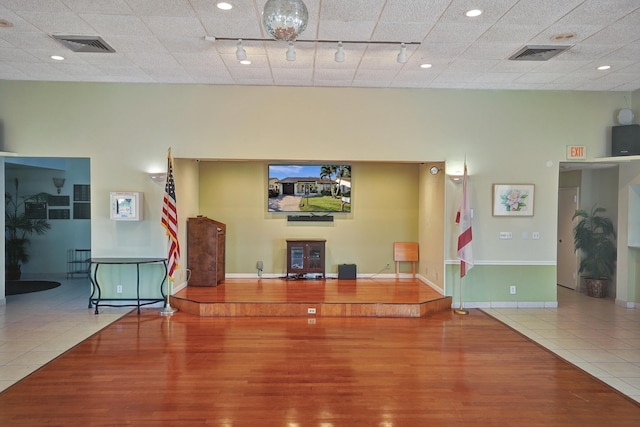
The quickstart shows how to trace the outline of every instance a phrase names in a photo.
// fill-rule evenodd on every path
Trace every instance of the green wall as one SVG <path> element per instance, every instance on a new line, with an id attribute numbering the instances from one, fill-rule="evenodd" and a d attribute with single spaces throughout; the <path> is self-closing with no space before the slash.
<path id="1" fill-rule="evenodd" d="M 518 265 L 475 265 L 462 280 L 462 297 L 467 306 L 493 307 L 506 306 L 532 306 L 532 302 L 536 307 L 545 306 L 553 307 L 557 298 L 555 286 L 547 286 L 548 283 L 556 283 L 556 266 Z M 459 265 L 447 265 L 447 295 L 453 296 L 454 306 L 459 307 L 461 281 L 459 275 Z M 510 289 L 512 285 L 516 285 L 516 294 L 510 294 Z"/>

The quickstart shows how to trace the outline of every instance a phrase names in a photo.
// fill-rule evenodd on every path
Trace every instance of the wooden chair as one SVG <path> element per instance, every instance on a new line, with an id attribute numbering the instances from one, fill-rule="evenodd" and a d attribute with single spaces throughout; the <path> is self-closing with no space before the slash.
<path id="1" fill-rule="evenodd" d="M 418 242 L 394 242 L 394 259 L 396 266 L 395 271 L 397 276 L 399 274 L 400 266 L 400 262 L 412 262 L 412 276 L 415 277 L 416 271 L 416 263 L 418 260 Z"/>

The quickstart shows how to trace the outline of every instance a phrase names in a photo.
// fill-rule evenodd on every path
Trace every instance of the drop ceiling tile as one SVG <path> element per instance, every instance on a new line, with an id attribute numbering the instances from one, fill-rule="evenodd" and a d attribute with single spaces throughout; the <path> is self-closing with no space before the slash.
<path id="1" fill-rule="evenodd" d="M 380 17 L 380 22 L 394 22 L 421 23 L 424 27 L 428 28 L 434 24 L 443 14 L 451 2 L 450 0 L 415 0 L 411 1 L 401 0 L 387 0 L 386 4 Z"/>
<path id="2" fill-rule="evenodd" d="M 534 83 L 539 84 L 546 83 L 550 83 L 563 76 L 561 73 L 551 73 L 535 72 L 531 72 L 522 75 L 515 80 L 516 83 Z"/>
<path id="3" fill-rule="evenodd" d="M 480 75 L 474 82 L 480 84 L 498 84 L 511 83 L 519 79 L 523 75 L 520 73 L 503 73 L 487 72 Z"/>
<path id="4" fill-rule="evenodd" d="M 379 41 L 406 42 L 421 42 L 427 34 L 430 28 L 420 23 L 404 23 L 382 22 L 377 25 L 373 34 L 372 40 Z"/>
<path id="5" fill-rule="evenodd" d="M 261 31 L 261 25 L 255 17 L 246 17 L 241 20 L 229 20 L 217 17 L 215 18 L 205 18 L 201 20 L 205 30 L 205 35 L 223 38 L 263 38 L 263 35 Z"/>
<path id="6" fill-rule="evenodd" d="M 351 0 L 347 1 L 341 0 L 323 0 L 320 12 L 323 19 L 348 22 L 355 21 L 376 21 L 380 15 L 385 2 L 385 0 Z"/>
<path id="7" fill-rule="evenodd" d="M 153 54 L 139 54 L 133 55 L 127 54 L 130 60 L 142 68 L 146 67 L 151 68 L 155 67 L 170 68 L 175 68 L 180 66 L 173 56 L 169 54 L 161 54 L 155 53 Z"/>
<path id="8" fill-rule="evenodd" d="M 15 11 L 29 11 L 52 12 L 63 12 L 67 11 L 67 7 L 60 1 L 56 0 L 43 1 L 39 0 L 3 0 L 1 5 Z"/>
<path id="9" fill-rule="evenodd" d="M 561 1 L 553 0 L 539 0 L 535 1 L 525 0 L 520 0 L 500 19 L 500 23 L 511 24 L 536 25 L 545 26 L 549 26 L 569 13 L 585 0 L 565 0 Z"/>
<path id="10" fill-rule="evenodd" d="M 174 18 L 162 16 L 151 16 L 149 17 L 142 17 L 142 19 L 153 33 L 159 37 L 203 37 L 206 33 L 204 28 L 198 19 L 193 17 L 176 17 Z"/>
<path id="11" fill-rule="evenodd" d="M 321 69 L 315 71 L 314 76 L 315 80 L 328 81 L 351 81 L 354 77 L 356 69 Z"/>
<path id="12" fill-rule="evenodd" d="M 296 43 L 297 61 L 288 63 L 285 58 L 286 46 L 273 41 L 247 42 L 247 38 L 266 38 L 260 17 L 265 0 L 243 0 L 230 11 L 220 11 L 212 0 L 49 0 L 2 0 L 0 16 L 13 22 L 13 27 L 0 30 L 0 78 L 42 80 L 174 82 L 216 84 L 245 84 L 376 87 L 454 87 L 459 89 L 499 87 L 509 89 L 586 90 L 591 81 L 599 81 L 597 86 L 619 90 L 640 89 L 636 76 L 640 51 L 640 4 L 634 0 L 480 0 L 481 16 L 471 19 L 463 16 L 463 12 L 479 2 L 471 0 L 305 0 L 310 14 L 309 26 L 300 38 L 310 40 L 320 38 L 330 40 L 396 40 L 422 38 L 422 45 L 408 47 L 409 59 L 405 65 L 395 62 L 399 47 L 373 44 L 345 45 L 346 60 L 342 63 L 334 62 L 335 46 L 319 43 Z M 546 62 L 510 61 L 505 59 L 526 44 L 556 44 L 550 37 L 563 32 L 577 32 L 571 49 Z M 92 35 L 98 35 L 117 50 L 116 54 L 97 54 L 75 53 L 51 39 L 49 32 L 65 33 L 90 31 Z M 245 38 L 244 47 L 253 63 L 249 68 L 240 66 L 235 57 L 236 38 Z M 148 68 L 160 67 L 164 70 L 151 76 L 132 63 L 138 54 L 142 54 L 140 62 Z M 615 64 L 608 74 L 597 73 L 591 69 L 603 61 Z M 59 53 L 68 58 L 64 65 L 50 65 L 50 53 Z M 509 82 L 515 74 L 525 80 L 525 73 L 539 73 L 537 77 L 528 76 L 532 83 Z M 273 80 L 271 67 L 278 68 L 285 78 Z M 556 73 L 563 77 L 547 83 L 536 83 Z M 204 40 L 205 35 L 232 38 L 213 42 Z M 433 63 L 431 70 L 419 70 L 418 65 L 424 62 Z M 62 76 L 58 69 L 77 65 Z M 35 65 L 29 75 L 26 70 L 29 62 Z M 88 64 L 96 67 L 95 73 Z"/>
<path id="13" fill-rule="evenodd" d="M 158 38 L 158 41 L 167 51 L 175 53 L 201 53 L 205 54 L 209 53 L 213 54 L 217 53 L 214 43 L 205 40 L 201 37 L 167 37 L 163 36 Z"/>
<path id="14" fill-rule="evenodd" d="M 220 67 L 225 66 L 219 55 L 210 54 L 206 55 L 204 54 L 184 53 L 181 54 L 172 54 L 179 64 L 187 69 L 193 67 L 197 68 L 204 67 Z M 235 60 L 235 54 L 234 57 Z"/>
<path id="15" fill-rule="evenodd" d="M 115 35 L 118 36 L 148 36 L 152 34 L 149 29 L 139 17 L 122 15 L 96 14 L 81 14 L 80 16 L 90 25 L 94 28 L 98 35 L 104 38 Z"/>
<path id="16" fill-rule="evenodd" d="M 26 19 L 39 30 L 49 34 L 55 33 L 70 34 L 95 34 L 95 29 L 76 14 L 72 13 L 55 13 L 33 12 L 24 12 L 22 16 Z"/>
<path id="17" fill-rule="evenodd" d="M 32 55 L 26 51 L 14 48 L 0 48 L 0 61 L 4 62 L 27 63 L 36 63 L 41 62 L 38 58 Z"/>
<path id="18" fill-rule="evenodd" d="M 476 42 L 469 46 L 463 53 L 459 55 L 460 58 L 471 59 L 499 60 L 506 59 L 525 46 L 521 44 L 507 43 L 492 43 Z"/>
<path id="19" fill-rule="evenodd" d="M 189 73 L 194 83 L 207 84 L 233 84 L 233 80 L 229 74 L 225 71 L 225 75 L 220 74 L 215 72 L 210 69 L 206 68 L 190 68 Z"/>
<path id="20" fill-rule="evenodd" d="M 454 43 L 473 42 L 479 38 L 482 34 L 488 30 L 489 26 L 485 24 L 477 23 L 472 24 L 464 23 L 439 23 L 434 26 L 432 30 L 427 36 L 424 41 L 425 44 Z"/>
<path id="21" fill-rule="evenodd" d="M 303 71 L 284 68 L 272 68 L 272 75 L 275 81 L 292 80 L 290 81 L 303 80 L 308 82 L 312 82 L 313 74 L 312 70 L 303 70 Z"/>
<path id="22" fill-rule="evenodd" d="M 162 16 L 185 17 L 195 16 L 195 14 L 188 0 L 127 0 L 127 3 L 135 13 L 141 16 Z"/>
<path id="23" fill-rule="evenodd" d="M 111 14 L 132 14 L 133 12 L 125 0 L 111 0 L 107 1 L 101 0 L 61 0 L 67 7 L 75 13 L 88 13 Z"/>
<path id="24" fill-rule="evenodd" d="M 561 19 L 559 23 L 566 25 L 576 24 L 581 25 L 588 25 L 605 26 L 614 23 L 628 14 L 638 9 L 639 5 L 637 0 L 587 0 L 571 11 L 571 13 Z"/>
<path id="25" fill-rule="evenodd" d="M 375 28 L 376 22 L 374 21 L 352 21 L 348 22 L 324 19 L 320 21 L 318 33 L 318 39 L 323 40 L 362 41 L 366 41 L 370 40 Z M 302 38 L 308 38 L 305 33 Z"/>
<path id="26" fill-rule="evenodd" d="M 482 73 L 494 67 L 499 61 L 495 60 L 484 60 L 462 59 L 462 58 L 453 62 L 446 68 L 450 71 L 458 71 L 465 72 L 463 71 L 473 70 Z"/>
<path id="27" fill-rule="evenodd" d="M 437 76 L 434 80 L 434 84 L 450 83 L 454 83 L 458 81 L 467 82 L 472 82 L 477 78 L 477 74 L 472 72 L 468 72 L 452 71 L 445 70 Z"/>
<path id="28" fill-rule="evenodd" d="M 166 54 L 167 50 L 161 42 L 156 38 L 152 36 L 143 36 L 135 37 L 110 35 L 112 36 L 103 37 L 104 40 L 114 48 L 117 53 L 125 53 L 131 55 L 136 54 L 147 55 L 151 53 Z"/>
<path id="29" fill-rule="evenodd" d="M 3 29 L 0 33 L 0 37 L 2 37 L 8 33 L 33 32 L 40 31 L 36 27 L 21 17 L 17 14 L 12 12 L 8 9 L 4 8 L 0 5 L 0 18 L 9 21 L 13 26 L 9 29 Z"/>
<path id="30" fill-rule="evenodd" d="M 5 34 L 0 31 L 4 40 L 12 47 L 23 49 L 64 49 L 66 52 L 68 49 L 49 36 L 40 32 L 8 32 Z"/>
<path id="31" fill-rule="evenodd" d="M 171 83 L 194 83 L 191 77 L 182 67 L 153 67 L 149 68 L 142 68 L 145 72 L 152 80 L 157 81 L 163 81 Z"/>

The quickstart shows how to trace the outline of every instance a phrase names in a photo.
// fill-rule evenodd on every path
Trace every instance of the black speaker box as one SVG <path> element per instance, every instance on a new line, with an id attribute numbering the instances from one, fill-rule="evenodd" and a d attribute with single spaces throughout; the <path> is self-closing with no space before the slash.
<path id="1" fill-rule="evenodd" d="M 640 155 L 640 125 L 637 124 L 613 126 L 612 131 L 611 156 L 621 156 Z"/>
<path id="2" fill-rule="evenodd" d="M 356 272 L 356 265 L 354 264 L 342 264 L 338 266 L 338 279 L 345 280 L 355 280 L 357 275 Z"/>

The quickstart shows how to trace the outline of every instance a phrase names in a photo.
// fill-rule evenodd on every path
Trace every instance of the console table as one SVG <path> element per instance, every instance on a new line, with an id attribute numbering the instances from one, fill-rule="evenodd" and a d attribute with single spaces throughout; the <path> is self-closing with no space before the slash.
<path id="1" fill-rule="evenodd" d="M 291 278 L 292 274 L 294 278 L 300 278 L 307 274 L 316 274 L 321 275 L 324 280 L 325 276 L 325 244 L 326 240 L 322 239 L 310 240 L 298 240 L 292 239 L 287 241 L 287 278 Z"/>
<path id="2" fill-rule="evenodd" d="M 140 306 L 147 305 L 159 302 L 164 302 L 166 308 L 166 296 L 163 289 L 163 285 L 167 278 L 167 258 L 91 258 L 89 261 L 89 276 L 92 286 L 92 291 L 89 300 L 89 309 L 95 304 L 95 313 L 97 316 L 99 305 L 117 307 L 132 306 L 137 307 L 137 313 L 140 314 Z M 133 298 L 102 298 L 102 291 L 98 279 L 98 271 L 102 265 L 136 265 L 136 293 L 135 304 L 119 303 L 105 303 L 102 301 L 131 301 Z M 159 287 L 162 298 L 146 298 L 140 296 L 140 266 L 144 264 L 162 264 L 164 269 L 164 277 L 160 282 Z"/>

